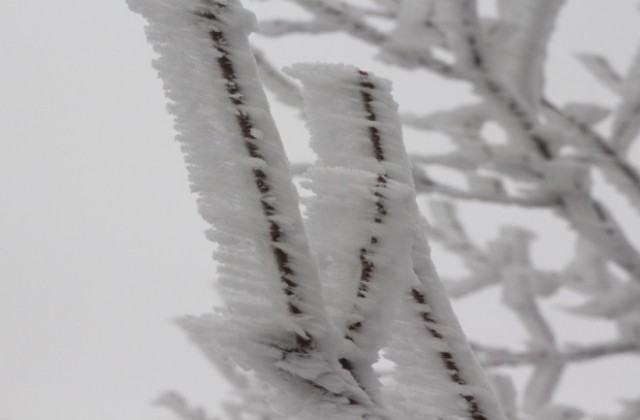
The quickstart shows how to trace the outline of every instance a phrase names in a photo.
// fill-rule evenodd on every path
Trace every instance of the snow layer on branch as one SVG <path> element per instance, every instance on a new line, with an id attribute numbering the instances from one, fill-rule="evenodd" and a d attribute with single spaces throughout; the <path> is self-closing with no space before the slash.
<path id="1" fill-rule="evenodd" d="M 185 320 L 184 326 L 198 337 L 201 345 L 227 354 L 244 368 L 255 369 L 259 377 L 289 391 L 280 394 L 291 396 L 291 402 L 279 397 L 275 402 L 280 411 L 301 411 L 299 418 L 314 419 L 321 415 L 323 404 L 336 405 L 335 418 L 356 418 L 368 411 L 369 399 L 349 374 L 339 366 L 335 352 L 336 345 L 324 311 L 319 280 L 299 211 L 297 194 L 292 183 L 287 160 L 257 73 L 256 65 L 248 41 L 248 34 L 256 28 L 254 16 L 234 0 L 129 0 L 130 7 L 148 20 L 147 36 L 160 56 L 154 64 L 164 82 L 166 93 L 171 102 L 169 109 L 175 116 L 175 125 L 187 165 L 192 191 L 198 194 L 198 211 L 212 227 L 206 235 L 220 246 L 214 255 L 219 264 L 219 288 L 226 304 L 224 322 L 212 315 Z"/>
<path id="2" fill-rule="evenodd" d="M 536 109 L 540 102 L 543 89 L 544 65 L 546 58 L 548 41 L 554 27 L 557 14 L 565 0 L 502 0 L 498 2 L 501 21 L 507 32 L 499 41 L 498 45 L 494 44 L 492 69 L 501 76 L 506 84 L 518 98 L 532 110 Z"/>

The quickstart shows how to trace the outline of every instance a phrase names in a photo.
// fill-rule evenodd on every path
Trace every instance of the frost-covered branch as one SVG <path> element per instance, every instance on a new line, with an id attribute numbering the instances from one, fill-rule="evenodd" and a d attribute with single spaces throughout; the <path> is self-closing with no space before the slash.
<path id="1" fill-rule="evenodd" d="M 388 82 L 349 66 L 300 65 L 290 73 L 302 81 L 303 89 L 269 61 L 269 54 L 251 53 L 246 38 L 255 21 L 233 0 L 128 0 L 152 22 L 147 34 L 161 56 L 156 65 L 163 77 L 201 214 L 213 227 L 207 235 L 219 244 L 220 287 L 227 306 L 223 314 L 184 318 L 181 323 L 197 346 L 243 391 L 241 405 L 228 405 L 227 416 L 239 419 L 249 412 L 257 418 L 416 419 L 428 418 L 503 419 L 503 414 L 458 324 L 431 261 L 427 235 L 462 258 L 468 273 L 445 284 L 452 297 L 468 296 L 488 286 L 500 288 L 504 303 L 515 312 L 529 338 L 526 351 L 473 345 L 477 355 L 486 368 L 530 366 L 534 371 L 518 399 L 512 382 L 504 376 L 491 379 L 508 418 L 524 417 L 538 420 L 581 419 L 583 411 L 552 402 L 557 385 L 569 364 L 640 352 L 640 251 L 607 197 L 591 185 L 593 169 L 633 205 L 640 209 L 640 169 L 629 153 L 640 131 L 640 59 L 636 57 L 624 77 L 599 54 L 580 55 L 583 65 L 617 97 L 615 106 L 580 102 L 557 105 L 545 98 L 547 50 L 564 0 L 498 0 L 498 16 L 479 16 L 476 0 L 374 0 L 356 3 L 337 0 L 292 0 L 312 15 L 310 21 L 272 20 L 263 23 L 263 34 L 272 37 L 340 31 L 379 49 L 378 59 L 401 68 L 426 70 L 473 87 L 477 99 L 459 107 L 423 115 L 405 115 L 402 122 L 425 133 L 441 133 L 455 149 L 451 152 L 412 157 L 413 170 L 402 146 L 400 125 Z M 548 208 L 574 230 L 577 244 L 575 255 L 566 267 L 549 272 L 534 266 L 530 246 L 535 235 L 522 228 L 505 227 L 487 244 L 475 244 L 457 217 L 454 204 L 468 201 L 499 204 L 527 212 Z M 539 300 L 565 288 L 585 299 L 567 310 L 572 315 L 614 321 L 619 338 L 598 344 L 569 346 L 549 321 Z M 262 82 L 285 104 L 305 110 L 318 163 L 289 165 L 261 89 Z M 415 203 L 416 192 L 451 200 L 431 203 L 432 223 L 428 228 Z M 305 172 L 305 184 L 313 193 L 305 202 L 304 224 L 291 178 Z M 174 396 L 167 400 L 179 416 L 200 420 L 201 413 Z M 435 175 L 436 166 L 459 172 L 468 184 L 464 188 Z M 381 356 L 395 364 L 381 379 L 373 366 Z M 638 410 L 631 405 L 615 419 L 630 420 Z M 243 374 L 236 365 L 255 373 Z"/>
<path id="2" fill-rule="evenodd" d="M 379 394 L 377 381 L 372 368 L 389 332 L 388 328 L 406 283 L 410 264 L 411 226 L 408 222 L 406 199 L 408 178 L 398 177 L 405 174 L 387 162 L 388 156 L 403 146 L 397 121 L 394 126 L 384 119 L 389 118 L 387 86 L 366 72 L 344 66 L 296 65 L 288 71 L 303 82 L 303 94 L 309 127 L 312 134 L 311 144 L 318 157 L 318 164 L 309 171 L 310 187 L 317 196 L 309 201 L 309 221 L 315 248 L 332 268 L 324 277 L 327 282 L 329 304 L 335 307 L 336 321 L 347 340 L 340 361 L 371 394 Z M 338 232 L 331 232 L 337 221 L 342 226 Z M 341 182 L 344 186 L 336 189 Z"/>

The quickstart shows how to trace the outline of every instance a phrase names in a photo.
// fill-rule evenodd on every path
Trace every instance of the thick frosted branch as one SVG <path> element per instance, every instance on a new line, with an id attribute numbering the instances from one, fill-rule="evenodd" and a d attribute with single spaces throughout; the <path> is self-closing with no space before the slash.
<path id="1" fill-rule="evenodd" d="M 360 250 L 359 284 L 356 297 L 356 306 L 363 305 L 357 310 L 379 311 L 383 308 L 366 308 L 375 302 L 392 308 L 390 291 L 406 291 L 408 281 L 401 278 L 406 275 L 412 284 L 405 293 L 400 308 L 400 320 L 395 322 L 387 356 L 396 363 L 398 374 L 393 376 L 400 384 L 396 391 L 404 395 L 407 403 L 398 405 L 391 390 L 391 404 L 403 418 L 412 418 L 419 414 L 457 415 L 478 420 L 503 418 L 499 408 L 481 371 L 471 353 L 442 288 L 433 270 L 415 199 L 415 193 L 410 193 L 410 219 L 414 224 L 413 235 L 406 235 L 414 242 L 411 250 L 405 250 L 411 259 L 398 261 L 392 271 L 385 271 L 385 278 L 375 279 L 376 270 L 383 269 L 386 259 L 369 259 L 371 255 L 384 250 L 391 238 L 377 234 L 365 238 L 365 245 Z M 316 104 L 311 121 L 312 133 L 324 141 L 316 146 L 321 163 L 372 171 L 378 184 L 371 192 L 376 199 L 372 214 L 375 225 L 394 224 L 392 206 L 387 213 L 387 198 L 393 190 L 393 180 L 413 188 L 409 163 L 400 141 L 400 129 L 396 114 L 396 105 L 390 99 L 386 82 L 351 68 L 335 67 L 341 71 L 316 73 L 310 76 L 310 68 L 296 71 L 306 84 L 316 84 L 313 95 L 305 95 L 306 103 Z M 366 330 L 367 317 L 347 325 L 347 334 L 358 347 Z M 393 288 L 379 295 L 374 289 L 374 280 L 383 280 Z M 364 124 L 358 124 L 352 110 L 357 106 L 359 116 L 364 117 Z M 422 379 L 417 387 L 414 378 L 422 374 Z M 361 97 L 349 99 L 348 92 Z M 325 73 L 331 73 L 333 78 L 322 77 Z M 385 190 L 378 189 L 384 179 Z"/>
<path id="2" fill-rule="evenodd" d="M 259 80 L 255 61 L 247 39 L 249 32 L 255 29 L 255 17 L 233 0 L 191 0 L 187 2 L 131 0 L 130 6 L 149 20 L 147 36 L 161 57 L 154 63 L 162 78 L 176 118 L 175 125 L 188 167 L 192 190 L 198 194 L 198 210 L 212 228 L 207 235 L 220 246 L 214 255 L 219 263 L 219 288 L 227 304 L 226 321 L 220 324 L 213 315 L 186 321 L 188 327 L 200 336 L 204 346 L 216 347 L 242 366 L 253 368 L 261 378 L 286 390 L 292 397 L 291 402 L 281 398 L 273 400 L 281 410 L 297 410 L 306 406 L 302 418 L 316 419 L 323 403 L 329 401 L 337 405 L 336 414 L 339 418 L 354 418 L 371 412 L 371 401 L 349 373 L 340 367 L 335 352 L 334 337 L 324 310 L 316 266 L 309 247 L 298 206 L 298 196 L 292 182 L 287 159 Z M 309 398 L 317 403 L 309 405 Z"/>
<path id="3" fill-rule="evenodd" d="M 309 203 L 309 223 L 315 248 L 319 251 L 320 259 L 326 261 L 328 272 L 326 276 L 328 295 L 336 310 L 336 322 L 342 326 L 346 340 L 341 362 L 367 389 L 377 393 L 377 384 L 373 383 L 371 365 L 377 361 L 379 352 L 385 341 L 401 295 L 411 277 L 411 224 L 406 205 L 409 194 L 407 171 L 397 166 L 395 156 L 404 154 L 399 122 L 396 113 L 396 105 L 390 97 L 388 83 L 354 67 L 334 65 L 296 65 L 288 71 L 303 82 L 303 93 L 311 136 L 311 144 L 318 157 L 318 165 L 309 172 L 310 186 L 316 195 Z"/>

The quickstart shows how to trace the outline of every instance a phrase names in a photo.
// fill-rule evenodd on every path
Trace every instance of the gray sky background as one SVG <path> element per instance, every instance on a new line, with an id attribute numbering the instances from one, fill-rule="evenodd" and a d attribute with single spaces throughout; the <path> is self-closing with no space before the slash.
<path id="1" fill-rule="evenodd" d="M 144 37 L 142 19 L 129 11 L 123 1 L 72 0 L 46 1 L 3 0 L 0 6 L 0 84 L 0 407 L 0 419 L 22 420 L 95 419 L 152 420 L 171 418 L 149 404 L 162 390 L 174 388 L 211 408 L 226 389 L 215 373 L 170 321 L 179 315 L 206 312 L 216 302 L 211 287 L 215 268 L 210 256 L 212 247 L 201 234 L 206 227 L 196 214 L 194 197 L 188 191 L 186 173 L 165 106 L 161 84 L 150 64 L 153 54 Z M 632 1 L 573 0 L 565 13 L 553 47 L 549 71 L 551 96 L 557 101 L 592 99 L 613 103 L 612 96 L 592 80 L 567 53 L 571 51 L 604 51 L 619 68 L 625 68 L 640 37 L 640 16 Z M 395 95 L 403 108 L 427 111 L 455 105 L 469 96 L 466 87 L 448 85 L 432 77 L 394 72 L 372 61 L 373 49 L 332 36 L 329 44 L 314 40 L 289 40 L 277 43 L 258 40 L 280 66 L 299 61 L 349 61 L 398 79 Z M 640 388 L 640 369 L 637 359 L 620 358 L 612 362 L 593 364 L 571 372 L 561 387 L 561 400 L 600 411 L 613 410 L 614 397 L 632 397 Z M 461 317 L 470 334 L 492 344 L 512 334 L 515 343 L 524 339 L 515 320 L 507 314 L 477 309 L 483 304 L 498 306 L 490 291 L 459 307 Z M 543 236 L 533 257 L 557 268 L 570 254 L 567 227 L 541 211 L 526 221 Z M 291 109 L 273 108 L 292 160 L 308 159 L 307 135 Z M 587 342 L 594 333 L 607 338 L 613 331 L 606 323 L 582 323 L 560 314 L 555 319 L 566 338 Z M 472 230 L 474 236 L 486 239 L 498 223 L 494 208 L 472 207 L 464 215 L 470 220 L 481 215 L 483 222 Z M 268 2 L 259 8 L 264 15 L 283 13 L 285 3 Z M 412 149 L 436 147 L 409 131 L 407 137 Z M 521 221 L 522 215 L 506 211 L 499 219 Z M 442 257 L 441 270 L 455 270 L 454 263 Z M 621 217 L 631 220 L 635 217 L 620 204 Z"/>

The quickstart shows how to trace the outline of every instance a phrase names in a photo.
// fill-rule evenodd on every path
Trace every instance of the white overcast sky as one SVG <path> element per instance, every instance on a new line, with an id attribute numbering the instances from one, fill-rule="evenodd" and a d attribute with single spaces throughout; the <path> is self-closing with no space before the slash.
<path id="1" fill-rule="evenodd" d="M 154 420 L 171 418 L 150 404 L 162 390 L 174 388 L 211 408 L 225 389 L 212 369 L 170 321 L 179 315 L 206 312 L 214 304 L 212 247 L 201 234 L 205 227 L 196 214 L 194 197 L 190 195 L 179 148 L 175 142 L 160 83 L 150 64 L 153 54 L 143 35 L 143 20 L 129 11 L 122 0 L 0 1 L 0 417 L 4 420 Z M 640 37 L 640 15 L 631 0 L 570 0 L 552 51 L 550 90 L 555 100 L 601 99 L 612 104 L 612 97 L 600 87 L 567 55 L 569 51 L 604 51 L 618 67 L 625 68 Z M 621 357 L 616 364 L 593 364 L 566 378 L 561 395 L 566 401 L 602 411 L 613 409 L 614 396 L 632 397 L 640 388 L 639 360 Z M 293 41 L 261 43 L 281 66 L 296 61 L 349 61 L 393 77 L 398 75 L 369 60 L 374 50 L 333 37 L 331 43 Z M 454 105 L 468 97 L 467 89 L 408 74 L 396 83 L 397 100 L 407 108 L 427 110 Z M 515 343 L 523 338 L 514 318 L 485 315 L 470 303 L 460 308 L 462 319 L 472 335 L 496 340 L 511 333 Z M 553 239 L 537 249 L 536 258 L 558 264 L 568 255 L 566 227 L 541 212 L 529 224 Z M 278 122 L 293 160 L 307 159 L 306 134 L 293 111 L 276 106 Z M 586 325 L 558 316 L 569 339 L 588 340 Z M 282 13 L 284 3 L 268 2 L 260 8 L 266 14 Z M 480 236 L 490 234 L 494 225 L 488 222 L 474 231 Z M 594 328 L 604 337 L 612 332 L 602 323 Z"/>

